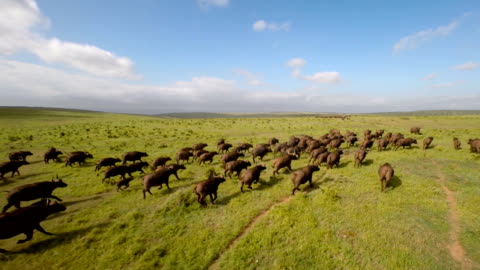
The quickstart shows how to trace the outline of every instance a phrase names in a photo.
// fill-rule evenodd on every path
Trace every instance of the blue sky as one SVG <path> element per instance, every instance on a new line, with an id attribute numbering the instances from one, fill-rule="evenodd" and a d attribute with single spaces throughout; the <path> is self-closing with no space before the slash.
<path id="1" fill-rule="evenodd" d="M 0 83 L 1 105 L 55 106 L 120 112 L 155 113 L 178 111 L 226 111 L 265 112 L 269 111 L 360 112 L 417 110 L 426 109 L 480 109 L 480 1 L 253 1 L 241 0 L 115 1 L 3 0 L 0 4 L 0 45 Z"/>

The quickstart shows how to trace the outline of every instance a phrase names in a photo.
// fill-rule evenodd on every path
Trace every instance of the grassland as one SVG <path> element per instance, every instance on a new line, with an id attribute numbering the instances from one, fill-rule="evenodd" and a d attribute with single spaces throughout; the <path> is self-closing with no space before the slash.
<path id="1" fill-rule="evenodd" d="M 272 118 L 176 119 L 63 110 L 6 109 L 0 110 L 0 161 L 6 160 L 9 152 L 28 149 L 35 154 L 29 158 L 32 164 L 21 168 L 21 174 L 0 184 L 0 190 L 5 191 L 22 184 L 48 180 L 57 174 L 70 186 L 54 191 L 67 205 L 67 211 L 53 216 L 42 224 L 45 229 L 57 235 L 47 236 L 36 232 L 32 241 L 17 245 L 22 236 L 0 241 L 1 247 L 12 252 L 0 255 L 0 269 L 208 269 L 221 269 L 478 269 L 480 261 L 480 156 L 468 152 L 466 139 L 480 136 L 480 115 L 444 116 L 353 116 L 348 120 L 307 117 Z M 220 185 L 217 204 L 201 208 L 192 192 L 194 183 L 204 179 L 210 169 L 222 172 L 218 157 L 212 165 L 187 164 L 187 170 L 178 173 L 182 180 L 170 179 L 171 190 L 152 189 L 154 194 L 143 201 L 139 173 L 126 191 L 116 192 L 116 187 L 101 183 L 101 177 L 94 172 L 94 162 L 102 157 L 118 156 L 127 151 L 146 151 L 150 155 L 148 160 L 165 155 L 172 157 L 178 149 L 200 142 L 209 143 L 208 150 L 214 150 L 216 141 L 223 137 L 229 142 L 261 143 L 274 136 L 284 141 L 291 135 L 307 134 L 317 137 L 334 128 L 362 133 L 367 128 L 406 133 L 414 125 L 422 126 L 424 135 L 414 135 L 419 141 L 426 136 L 434 136 L 433 148 L 426 151 L 417 148 L 382 152 L 372 151 L 367 155 L 365 167 L 353 169 L 353 148 L 347 150 L 338 169 L 327 170 L 322 166 L 320 172 L 314 174 L 315 187 L 290 196 L 292 186 L 288 172 L 272 177 L 271 154 L 264 159 L 269 168 L 252 191 L 241 193 L 239 181 L 235 178 Z M 85 149 L 95 156 L 85 167 L 66 168 L 63 163 L 43 164 L 43 154 L 51 145 L 65 152 Z M 396 174 L 392 187 L 385 193 L 381 193 L 377 173 L 378 167 L 385 162 L 393 163 Z M 451 257 L 452 243 L 457 240 L 464 252 L 463 263 Z M 454 151 L 451 140 L 455 136 L 461 140 L 463 149 Z M 303 167 L 308 162 L 305 155 L 293 163 L 293 168 Z M 446 196 L 445 187 L 453 193 L 454 205 Z M 458 231 L 452 230 L 457 224 Z"/>

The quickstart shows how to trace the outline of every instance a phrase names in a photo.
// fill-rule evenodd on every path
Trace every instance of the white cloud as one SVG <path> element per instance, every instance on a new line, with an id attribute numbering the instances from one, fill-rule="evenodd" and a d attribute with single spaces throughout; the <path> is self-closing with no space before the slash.
<path id="1" fill-rule="evenodd" d="M 248 84 L 254 86 L 260 86 L 264 84 L 262 80 L 260 79 L 260 75 L 249 71 L 244 69 L 237 69 L 233 71 L 242 76 L 246 77 L 247 81 Z"/>
<path id="2" fill-rule="evenodd" d="M 445 26 L 440 26 L 434 29 L 429 29 L 423 30 L 411 35 L 401 38 L 398 42 L 394 44 L 393 49 L 393 53 L 398 53 L 404 50 L 410 50 L 415 48 L 424 43 L 439 37 L 443 37 L 447 36 L 457 28 L 460 23 L 460 20 L 456 20 Z M 469 15 L 467 13 L 464 17 Z"/>
<path id="3" fill-rule="evenodd" d="M 338 83 L 342 81 L 342 79 L 339 72 L 334 71 L 320 72 L 315 73 L 312 75 L 302 75 L 301 69 L 304 67 L 307 62 L 301 58 L 293 58 L 287 62 L 287 65 L 292 68 L 292 76 L 299 79 L 320 83 L 326 83 L 333 84 Z"/>
<path id="4" fill-rule="evenodd" d="M 305 80 L 316 82 L 327 83 L 337 83 L 341 81 L 341 78 L 339 73 L 337 72 L 318 72 L 310 76 L 303 76 L 301 77 Z"/>
<path id="5" fill-rule="evenodd" d="M 124 57 L 119 57 L 110 52 L 91 45 L 80 44 L 61 40 L 54 38 L 50 39 L 34 30 L 40 26 L 49 26 L 49 20 L 42 14 L 34 0 L 0 0 L 0 54 L 9 55 L 21 50 L 27 51 L 36 55 L 44 61 L 48 63 L 62 64 L 94 75 L 128 79 L 139 78 L 134 72 L 132 60 Z"/>
<path id="6" fill-rule="evenodd" d="M 278 23 L 267 23 L 266 21 L 262 20 L 257 20 L 252 26 L 253 30 L 259 32 L 267 30 L 274 31 L 289 31 L 290 29 L 291 24 L 290 22 Z"/>
<path id="7" fill-rule="evenodd" d="M 460 65 L 459 65 L 452 67 L 452 69 L 457 70 L 473 70 L 479 67 L 480 65 L 480 63 L 475 63 L 471 61 Z"/>
<path id="8" fill-rule="evenodd" d="M 422 80 L 428 80 L 426 81 L 432 80 L 438 77 L 438 74 L 436 73 L 431 73 L 422 78 Z"/>
<path id="9" fill-rule="evenodd" d="M 457 86 L 465 82 L 460 80 L 458 81 L 447 82 L 435 84 L 431 85 L 432 88 L 451 88 L 455 86 Z"/>
<path id="10" fill-rule="evenodd" d="M 229 0 L 197 0 L 198 5 L 203 8 L 207 8 L 211 6 L 216 7 L 225 7 L 229 5 Z"/>

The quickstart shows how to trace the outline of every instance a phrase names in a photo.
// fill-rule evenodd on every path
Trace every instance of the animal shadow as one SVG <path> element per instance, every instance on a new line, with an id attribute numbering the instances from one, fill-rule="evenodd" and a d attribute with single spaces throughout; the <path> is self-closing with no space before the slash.
<path id="1" fill-rule="evenodd" d="M 349 160 L 342 162 L 339 163 L 338 168 L 343 168 L 345 167 L 350 163 L 352 162 Z"/>
<path id="2" fill-rule="evenodd" d="M 51 174 L 51 172 L 37 172 L 39 173 L 27 174 L 21 174 L 23 175 L 13 177 L 12 179 L 19 180 L 20 180 L 31 177 L 35 177 L 47 174 Z"/>
<path id="3" fill-rule="evenodd" d="M 73 205 L 85 202 L 92 200 L 98 200 L 102 198 L 102 196 L 97 195 L 92 197 L 86 198 L 84 198 L 76 200 L 68 201 L 62 203 L 63 205 L 67 207 Z"/>
<path id="4" fill-rule="evenodd" d="M 51 236 L 51 238 L 36 242 L 32 244 L 27 248 L 17 252 L 8 252 L 11 253 L 25 253 L 29 254 L 42 253 L 47 250 L 55 247 L 64 243 L 70 242 L 70 240 L 74 239 L 83 235 L 84 235 L 93 229 L 97 227 L 104 227 L 108 225 L 108 222 L 98 224 L 94 225 L 84 228 L 62 233 L 55 234 Z"/>
<path id="5" fill-rule="evenodd" d="M 362 166 L 368 166 L 372 164 L 373 164 L 373 160 L 371 159 L 367 159 L 362 162 Z"/>
<path id="6" fill-rule="evenodd" d="M 400 178 L 396 176 L 393 176 L 391 180 L 389 181 L 388 185 L 391 189 L 392 190 L 402 185 L 402 182 Z"/>
<path id="7" fill-rule="evenodd" d="M 234 198 L 240 195 L 242 195 L 241 194 L 240 190 L 236 192 L 225 197 L 219 199 L 215 201 L 215 204 L 222 205 L 226 205 Z M 208 201 L 210 199 L 208 195 Z M 245 186 L 244 189 L 245 191 Z"/>
<path id="8" fill-rule="evenodd" d="M 261 190 L 269 188 L 273 186 L 281 181 L 281 177 L 271 176 L 269 177 L 269 181 L 262 180 L 261 177 L 257 184 L 259 184 L 257 188 L 253 187 L 254 190 Z M 244 187 L 244 192 L 245 190 L 245 185 Z M 254 183 L 253 185 L 255 185 Z M 247 189 L 248 191 L 248 188 Z"/>

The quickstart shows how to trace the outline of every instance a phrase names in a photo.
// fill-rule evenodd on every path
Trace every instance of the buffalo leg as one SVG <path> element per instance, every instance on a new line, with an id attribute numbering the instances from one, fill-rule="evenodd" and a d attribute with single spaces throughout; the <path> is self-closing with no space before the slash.
<path id="1" fill-rule="evenodd" d="M 53 233 L 50 233 L 44 230 L 40 225 L 39 223 L 35 228 L 36 230 L 47 235 L 53 235 Z"/>
<path id="2" fill-rule="evenodd" d="M 63 201 L 61 199 L 56 196 L 52 195 L 48 196 L 48 198 L 50 198 L 54 199 L 58 201 Z"/>
<path id="3" fill-rule="evenodd" d="M 20 244 L 28 241 L 32 239 L 33 235 L 33 230 L 26 232 L 23 233 L 26 235 L 26 238 L 22 240 L 18 240 L 17 243 L 18 244 Z"/>

